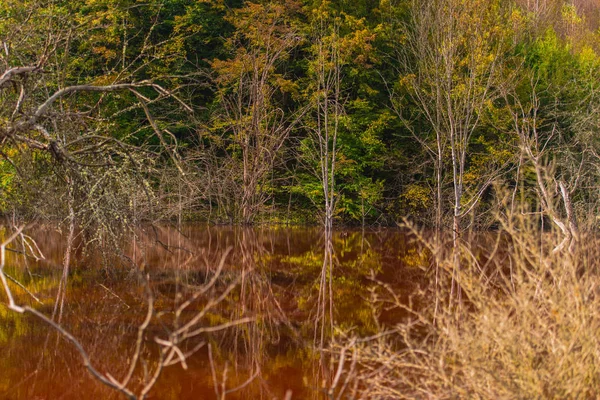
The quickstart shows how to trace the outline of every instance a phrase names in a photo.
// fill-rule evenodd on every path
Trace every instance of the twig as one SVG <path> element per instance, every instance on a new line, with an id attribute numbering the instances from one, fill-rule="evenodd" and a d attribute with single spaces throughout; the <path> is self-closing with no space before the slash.
<path id="1" fill-rule="evenodd" d="M 10 280 L 16 284 L 20 287 L 26 292 L 36 301 L 40 304 L 44 304 L 38 299 L 40 298 L 37 297 L 31 292 L 23 285 L 14 278 L 5 272 L 4 271 L 4 275 Z"/>
<path id="2" fill-rule="evenodd" d="M 130 307 L 125 301 L 110 289 L 101 283 L 98 283 L 99 287 L 100 286 L 108 292 L 113 296 L 120 300 L 129 310 Z"/>

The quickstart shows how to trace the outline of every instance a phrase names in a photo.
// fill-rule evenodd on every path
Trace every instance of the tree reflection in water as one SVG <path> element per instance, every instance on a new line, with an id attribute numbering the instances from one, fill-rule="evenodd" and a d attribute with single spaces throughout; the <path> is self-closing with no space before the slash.
<path id="1" fill-rule="evenodd" d="M 131 360 L 135 357 L 138 329 L 147 313 L 145 281 L 137 271 L 143 271 L 152 293 L 154 313 L 143 336 L 138 365 L 129 385 L 138 392 L 152 377 L 164 346 L 155 341 L 171 338 L 202 313 L 195 326 L 198 334 L 179 343 L 178 349 L 185 355 L 205 343 L 194 355 L 180 362 L 163 369 L 147 398 L 170 399 L 225 398 L 230 399 L 259 398 L 326 398 L 336 382 L 339 357 L 332 359 L 326 349 L 335 336 L 344 333 L 367 335 L 376 331 L 382 323 L 392 323 L 399 316 L 373 310 L 369 303 L 372 274 L 407 293 L 418 283 L 421 270 L 410 264 L 418 253 L 403 233 L 393 230 L 363 233 L 359 231 L 327 232 L 311 228 L 278 228 L 260 229 L 188 225 L 178 229 L 166 226 L 139 230 L 136 241 L 128 240 L 121 253 L 110 254 L 81 246 L 81 236 L 75 241 L 61 324 L 79 340 L 98 371 L 121 380 L 129 374 Z M 82 396 L 100 398 L 122 398 L 85 372 L 79 355 L 70 343 L 61 339 L 56 346 L 46 344 L 48 335 L 55 335 L 43 322 L 33 317 L 11 312 L 3 301 L 0 310 L 0 366 L 4 372 L 0 378 L 0 393 L 10 393 L 14 399 L 46 398 L 78 399 Z M 46 256 L 46 260 L 25 259 L 17 254 L 8 254 L 7 272 L 39 299 L 41 305 L 20 287 L 10 284 L 18 303 L 27 305 L 51 316 L 62 275 L 66 244 L 62 235 L 48 227 L 38 227 L 30 232 Z M 228 327 L 213 333 L 211 327 Z M 232 320 L 246 323 L 228 326 Z"/>

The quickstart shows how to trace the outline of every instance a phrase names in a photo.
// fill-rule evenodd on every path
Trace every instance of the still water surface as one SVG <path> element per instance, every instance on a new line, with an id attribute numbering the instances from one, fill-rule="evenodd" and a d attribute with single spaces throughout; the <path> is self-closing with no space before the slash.
<path id="1" fill-rule="evenodd" d="M 28 232 L 36 241 L 46 259 L 38 261 L 10 252 L 6 271 L 31 293 L 11 283 L 20 303 L 30 305 L 56 319 L 82 343 L 96 368 L 117 378 L 125 376 L 135 348 L 138 327 L 144 319 L 147 306 L 143 281 L 138 271 L 149 277 L 154 299 L 155 314 L 145 334 L 140 366 L 136 370 L 131 387 L 138 390 L 156 366 L 158 346 L 152 338 L 167 336 L 174 326 L 174 311 L 211 279 L 225 253 L 224 266 L 214 289 L 197 299 L 181 316 L 182 320 L 193 318 L 211 298 L 218 297 L 232 282 L 238 282 L 227 298 L 202 317 L 201 326 L 213 326 L 241 318 L 253 318 L 251 322 L 195 337 L 181 345 L 184 352 L 206 342 L 188 361 L 185 370 L 180 363 L 166 368 L 147 397 L 153 399 L 214 399 L 255 377 L 241 389 L 227 394 L 226 399 L 282 399 L 291 393 L 293 399 L 319 399 L 336 369 L 318 349 L 340 332 L 352 335 L 366 336 L 395 323 L 404 316 L 372 309 L 370 299 L 383 281 L 406 299 L 423 280 L 427 260 L 419 245 L 402 231 L 392 229 L 335 231 L 331 239 L 331 262 L 327 262 L 326 239 L 319 228 L 246 228 L 187 225 L 179 229 L 167 226 L 140 231 L 136 239 L 125 240 L 120 255 L 94 250 L 78 237 L 71 262 L 64 301 L 56 301 L 63 270 L 63 260 L 66 249 L 66 235 L 48 227 L 32 229 Z M 73 346 L 31 315 L 22 316 L 7 309 L 3 293 L 0 301 L 0 399 L 116 399 L 124 398 L 91 378 Z M 212 363 L 207 352 L 210 344 Z"/>

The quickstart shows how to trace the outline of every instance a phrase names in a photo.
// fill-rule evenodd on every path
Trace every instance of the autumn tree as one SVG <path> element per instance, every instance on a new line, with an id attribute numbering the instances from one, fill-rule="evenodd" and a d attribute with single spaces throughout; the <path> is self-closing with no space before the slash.
<path id="1" fill-rule="evenodd" d="M 297 90 L 295 83 L 286 76 L 283 67 L 291 52 L 301 41 L 293 16 L 300 9 L 296 1 L 247 3 L 241 8 L 233 10 L 227 18 L 236 30 L 226 43 L 231 57 L 225 60 L 215 59 L 211 63 L 216 89 L 217 111 L 210 125 L 211 134 L 219 133 L 224 159 L 216 161 L 230 166 L 231 176 L 222 183 L 229 185 L 227 196 L 233 197 L 234 210 L 227 210 L 234 220 L 247 224 L 252 223 L 271 196 L 269 180 L 285 141 L 298 122 L 302 110 L 286 110 L 285 98 Z"/>
<path id="2" fill-rule="evenodd" d="M 310 17 L 308 29 L 308 35 L 311 45 L 309 49 L 308 68 L 304 92 L 310 109 L 306 115 L 304 127 L 308 136 L 302 141 L 300 156 L 308 170 L 316 177 L 319 183 L 318 195 L 308 195 L 322 211 L 324 225 L 327 229 L 331 229 L 338 204 L 341 198 L 337 181 L 340 169 L 353 163 L 340 149 L 340 133 L 348 124 L 346 106 L 349 95 L 344 87 L 343 80 L 351 66 L 367 62 L 369 53 L 372 49 L 371 44 L 375 36 L 365 25 L 365 21 L 336 10 L 329 1 L 322 1 L 307 11 Z M 362 190 L 363 201 L 368 190 L 365 186 Z"/>
<path id="3" fill-rule="evenodd" d="M 399 53 L 399 60 L 404 69 L 400 84 L 407 88 L 407 93 L 417 107 L 420 119 L 425 122 L 426 129 L 421 125 L 414 125 L 415 116 L 406 114 L 406 109 L 400 103 L 395 109 L 415 138 L 430 156 L 434 164 L 436 226 L 441 228 L 445 204 L 445 177 L 449 175 L 452 187 L 452 227 L 455 241 L 462 230 L 461 220 L 476 206 L 483 192 L 493 180 L 496 171 L 490 171 L 472 185 L 466 186 L 466 176 L 469 165 L 472 142 L 494 100 L 499 97 L 498 90 L 507 79 L 504 69 L 505 57 L 509 55 L 510 33 L 505 23 L 507 10 L 497 1 L 472 1 L 453 0 L 449 1 L 416 2 L 411 3 L 409 22 L 405 24 L 406 38 Z"/>

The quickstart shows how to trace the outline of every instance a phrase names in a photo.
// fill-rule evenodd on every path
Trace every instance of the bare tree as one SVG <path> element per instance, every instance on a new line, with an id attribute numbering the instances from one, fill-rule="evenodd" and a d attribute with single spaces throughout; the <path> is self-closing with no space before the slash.
<path id="1" fill-rule="evenodd" d="M 339 44 L 339 23 L 335 22 L 331 27 L 327 20 L 321 19 L 317 23 L 315 74 L 317 89 L 314 94 L 316 118 L 316 126 L 310 131 L 316 142 L 317 153 L 319 157 L 320 177 L 323 190 L 325 215 L 324 222 L 327 230 L 331 230 L 336 204 L 336 190 L 335 181 L 336 161 L 338 148 L 337 144 L 340 120 L 343 110 L 341 95 L 341 65 Z M 326 32 L 331 28 L 333 32 Z"/>
<path id="2" fill-rule="evenodd" d="M 553 223 L 559 228 L 563 235 L 563 239 L 553 251 L 557 252 L 567 247 L 572 253 L 579 237 L 579 230 L 571 197 L 579 185 L 582 177 L 581 168 L 584 164 L 585 156 L 579 166 L 579 171 L 575 172 L 576 177 L 568 183 L 562 178 L 556 175 L 551 164 L 553 157 L 551 153 L 558 151 L 552 143 L 558 140 L 559 132 L 557 120 L 544 120 L 540 97 L 536 79 L 532 76 L 530 82 L 530 98 L 523 102 L 515 95 L 506 95 L 507 102 L 512 105 L 511 110 L 513 121 L 513 126 L 518 136 L 522 154 L 521 161 L 528 160 L 531 164 L 535 172 L 537 191 L 542 213 L 548 216 Z M 554 199 L 558 194 L 561 198 L 563 207 L 561 211 Z"/>
<path id="3" fill-rule="evenodd" d="M 148 69 L 169 56 L 170 46 L 178 39 L 170 36 L 160 43 L 153 42 L 153 34 L 161 24 L 161 5 L 153 2 L 137 8 L 117 8 L 108 12 L 93 7 L 77 18 L 38 1 L 23 3 L 11 1 L 7 6 L 13 10 L 0 26 L 0 157 L 14 169 L 15 180 L 21 194 L 13 203 L 21 212 L 61 220 L 75 218 L 79 227 L 115 237 L 141 215 L 148 219 L 162 214 L 156 211 L 155 183 L 166 170 L 173 170 L 184 185 L 190 185 L 179 153 L 177 138 L 170 132 L 165 109 L 185 117 L 195 111 L 182 98 L 181 91 L 190 85 L 186 76 L 158 76 L 148 73 Z M 135 33 L 136 49 L 132 52 L 127 20 L 134 9 L 151 18 L 143 30 Z M 99 25 L 118 24 L 119 37 L 98 37 Z M 105 46 L 85 54 L 77 53 L 80 46 L 90 45 L 103 38 Z M 77 69 L 85 56 L 93 66 L 89 72 Z"/>

